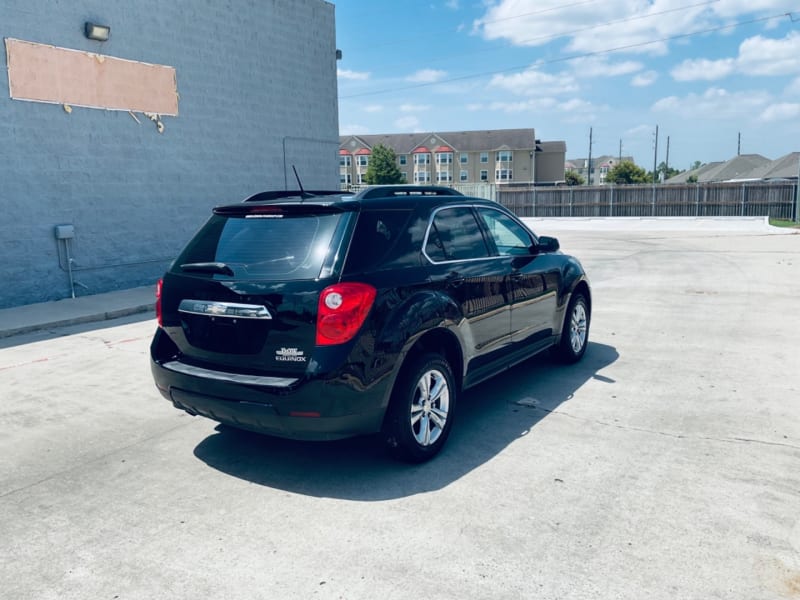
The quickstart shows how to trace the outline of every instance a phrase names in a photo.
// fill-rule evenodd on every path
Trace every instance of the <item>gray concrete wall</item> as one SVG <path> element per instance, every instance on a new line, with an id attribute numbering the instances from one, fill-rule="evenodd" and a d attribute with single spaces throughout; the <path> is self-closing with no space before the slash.
<path id="1" fill-rule="evenodd" d="M 5 47 L 0 48 L 0 270 L 0 308 L 68 297 L 72 294 L 65 266 L 64 243 L 55 241 L 54 225 L 65 223 L 74 224 L 75 236 L 71 243 L 77 296 L 154 283 L 193 232 L 203 223 L 214 205 L 232 202 L 264 189 L 296 188 L 290 166 L 295 163 L 306 188 L 338 188 L 338 118 L 333 4 L 317 0 L 238 2 L 230 0 L 131 0 L 125 3 L 102 0 L 4 0 L 0 5 L 0 37 L 20 39 L 176 68 L 180 115 L 163 117 L 164 133 L 139 113 L 139 123 L 127 112 L 74 107 L 70 114 L 60 105 L 10 99 Z M 93 42 L 83 36 L 83 23 L 88 20 L 111 26 L 110 41 Z"/>

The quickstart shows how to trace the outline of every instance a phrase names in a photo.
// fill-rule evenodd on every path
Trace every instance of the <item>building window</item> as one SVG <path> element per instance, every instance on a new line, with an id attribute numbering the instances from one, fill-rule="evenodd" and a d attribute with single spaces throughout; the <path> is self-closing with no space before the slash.
<path id="1" fill-rule="evenodd" d="M 488 181 L 488 170 L 481 170 L 480 173 L 480 180 L 483 181 Z"/>
<path id="2" fill-rule="evenodd" d="M 358 183 L 359 185 L 363 185 L 365 183 L 364 179 L 366 174 L 358 173 L 357 177 L 358 179 Z"/>
<path id="3" fill-rule="evenodd" d="M 426 171 L 418 171 L 414 173 L 414 183 L 422 183 L 429 182 L 431 178 L 430 173 Z"/>
<path id="4" fill-rule="evenodd" d="M 368 166 L 369 162 L 369 155 L 360 155 L 359 154 L 357 163 L 359 167 L 364 167 Z"/>
<path id="5" fill-rule="evenodd" d="M 466 170 L 461 170 L 460 173 L 460 180 L 461 182 L 465 182 L 468 181 L 468 171 Z"/>
<path id="6" fill-rule="evenodd" d="M 351 167 L 351 158 L 353 158 L 349 155 L 340 155 L 339 158 L 340 167 L 349 168 Z"/>
<path id="7" fill-rule="evenodd" d="M 403 154 L 402 154 L 398 156 L 399 161 L 399 165 L 401 165 L 402 166 L 407 164 L 407 155 Z"/>
<path id="8" fill-rule="evenodd" d="M 460 163 L 463 164 L 468 164 L 469 160 L 469 157 L 467 153 L 461 153 L 460 156 Z"/>
<path id="9" fill-rule="evenodd" d="M 453 153 L 443 153 L 436 153 L 436 161 L 438 165 L 447 164 L 452 164 L 453 160 Z"/>
<path id="10" fill-rule="evenodd" d="M 407 172 L 403 171 L 400 174 L 403 182 L 408 182 L 408 176 Z"/>
<path id="11" fill-rule="evenodd" d="M 513 155 L 511 151 L 498 151 L 496 154 L 496 162 L 512 162 L 513 159 Z"/>
<path id="12" fill-rule="evenodd" d="M 349 173 L 341 173 L 340 176 L 340 184 L 345 185 L 350 185 L 352 180 L 351 178 L 351 174 Z"/>
<path id="13" fill-rule="evenodd" d="M 511 169 L 496 169 L 495 180 L 498 181 L 510 181 L 513 177 L 513 173 Z"/>
<path id="14" fill-rule="evenodd" d="M 431 160 L 430 154 L 426 153 L 418 153 L 414 155 L 414 165 L 425 165 L 430 164 Z"/>
<path id="15" fill-rule="evenodd" d="M 448 171 L 437 171 L 437 182 L 441 183 L 442 182 L 451 182 L 452 180 L 452 174 Z"/>
<path id="16" fill-rule="evenodd" d="M 483 163 L 488 163 L 488 152 L 481 152 L 480 155 L 480 162 Z"/>

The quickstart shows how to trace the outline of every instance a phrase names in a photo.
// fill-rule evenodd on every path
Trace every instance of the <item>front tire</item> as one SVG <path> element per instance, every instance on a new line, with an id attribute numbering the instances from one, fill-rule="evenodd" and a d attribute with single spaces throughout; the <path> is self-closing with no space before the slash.
<path id="1" fill-rule="evenodd" d="M 384 429 L 388 450 L 395 458 L 414 463 L 421 463 L 434 457 L 443 447 L 452 426 L 457 393 L 452 369 L 445 358 L 437 354 L 426 354 L 413 363 L 408 369 L 404 369 L 396 382 Z"/>
<path id="2" fill-rule="evenodd" d="M 564 324 L 562 328 L 561 337 L 556 352 L 558 358 L 562 361 L 568 363 L 574 363 L 581 359 L 587 348 L 590 320 L 590 310 L 588 302 L 583 292 L 574 292 L 568 306 Z"/>

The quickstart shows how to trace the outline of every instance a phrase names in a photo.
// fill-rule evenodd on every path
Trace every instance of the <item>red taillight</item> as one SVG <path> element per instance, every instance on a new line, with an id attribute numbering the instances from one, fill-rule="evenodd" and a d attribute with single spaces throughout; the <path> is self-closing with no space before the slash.
<path id="1" fill-rule="evenodd" d="M 159 279 L 156 285 L 156 300 L 155 309 L 157 320 L 159 326 L 163 326 L 162 309 L 162 295 L 163 279 Z"/>
<path id="2" fill-rule="evenodd" d="M 368 284 L 358 283 L 340 283 L 328 287 L 323 290 L 319 298 L 317 319 L 316 340 L 316 345 L 333 345 L 345 343 L 353 338 L 362 325 L 374 301 L 376 294 L 376 289 Z"/>

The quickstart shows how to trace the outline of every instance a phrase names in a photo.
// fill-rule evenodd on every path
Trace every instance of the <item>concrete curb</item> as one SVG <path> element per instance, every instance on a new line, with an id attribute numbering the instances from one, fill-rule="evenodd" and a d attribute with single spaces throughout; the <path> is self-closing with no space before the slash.
<path id="1" fill-rule="evenodd" d="M 154 307 L 152 303 L 148 304 L 108 311 L 101 313 L 96 313 L 38 323 L 28 324 L 9 329 L 0 329 L 0 339 L 62 327 L 105 321 L 137 314 L 148 312 L 154 312 Z"/>

